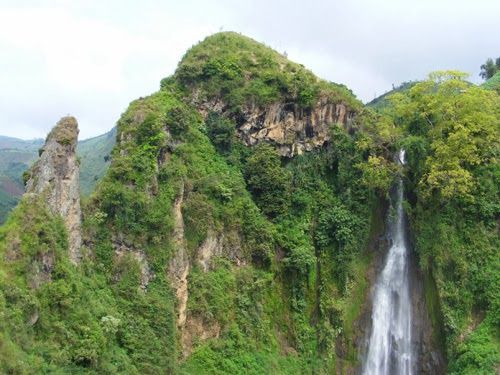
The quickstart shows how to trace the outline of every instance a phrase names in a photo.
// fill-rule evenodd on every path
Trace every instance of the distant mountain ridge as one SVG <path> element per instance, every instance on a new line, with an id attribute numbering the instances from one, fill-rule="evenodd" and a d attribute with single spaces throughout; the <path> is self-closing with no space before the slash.
<path id="1" fill-rule="evenodd" d="M 30 150 L 34 147 L 40 147 L 43 143 L 43 139 L 39 138 L 28 140 L 24 140 L 13 137 L 5 136 L 0 135 L 0 150 L 9 149 L 25 149 Z"/>

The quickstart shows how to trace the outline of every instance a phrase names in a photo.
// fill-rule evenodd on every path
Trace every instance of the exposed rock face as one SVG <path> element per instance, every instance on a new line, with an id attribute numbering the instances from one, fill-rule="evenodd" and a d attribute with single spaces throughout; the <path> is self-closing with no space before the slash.
<path id="1" fill-rule="evenodd" d="M 189 273 L 190 264 L 184 237 L 184 225 L 182 213 L 182 206 L 184 191 L 184 187 L 182 186 L 173 206 L 174 222 L 174 227 L 173 240 L 175 247 L 175 253 L 168 266 L 168 274 L 175 292 L 177 301 L 177 326 L 181 333 L 186 321 L 186 314 L 188 295 L 188 290 L 187 277 Z"/>
<path id="2" fill-rule="evenodd" d="M 224 238 L 223 235 L 217 236 L 210 230 L 205 240 L 198 249 L 197 254 L 197 260 L 199 265 L 204 272 L 208 271 L 210 267 L 210 262 L 212 257 L 217 255 L 221 255 L 223 248 L 223 242 Z"/>
<path id="3" fill-rule="evenodd" d="M 417 260 L 414 253 L 410 269 L 411 301 L 413 310 L 412 329 L 412 339 L 416 356 L 416 370 L 418 374 L 446 374 L 446 361 L 439 344 L 433 334 L 433 330 L 439 327 L 433 327 L 427 304 L 425 297 L 424 282 L 424 276 L 417 266 Z"/>
<path id="4" fill-rule="evenodd" d="M 208 230 L 206 238 L 196 251 L 196 260 L 199 266 L 204 272 L 208 272 L 211 267 L 211 262 L 214 257 L 223 257 L 231 261 L 235 266 L 243 266 L 246 262 L 242 254 L 240 234 L 235 231 L 227 230 L 225 232 L 217 233 L 210 229 Z"/>
<path id="5" fill-rule="evenodd" d="M 196 341 L 202 341 L 214 338 L 218 338 L 220 334 L 221 328 L 217 321 L 205 321 L 202 317 L 189 315 L 187 318 L 184 331 L 181 338 L 181 345 L 183 349 L 183 353 L 182 354 L 184 358 L 188 356 L 191 352 L 193 345 Z"/>
<path id="6" fill-rule="evenodd" d="M 61 216 L 65 223 L 68 232 L 69 248 L 69 259 L 76 264 L 80 258 L 80 249 L 82 242 L 80 229 L 81 225 L 81 215 L 79 185 L 79 167 L 76 154 L 77 139 L 79 130 L 76 118 L 67 116 L 61 119 L 48 135 L 44 146 L 40 151 L 40 157 L 29 171 L 29 178 L 26 185 L 26 192 L 39 195 L 43 194 L 48 207 L 53 214 Z"/>
<path id="7" fill-rule="evenodd" d="M 203 242 L 196 251 L 195 261 L 203 272 L 209 272 L 211 268 L 211 263 L 214 258 L 219 257 L 224 257 L 231 260 L 237 265 L 243 264 L 243 261 L 239 259 L 237 255 L 241 250 L 238 236 L 230 231 L 227 233 L 227 237 L 222 233 L 218 234 L 212 230 L 208 230 L 207 236 Z M 194 343 L 214 338 L 218 338 L 221 330 L 220 324 L 215 320 L 186 311 L 184 319 L 184 325 L 182 328 L 181 336 L 182 356 L 185 358 L 190 354 Z"/>
<path id="8" fill-rule="evenodd" d="M 177 328 L 180 334 L 181 354 L 183 358 L 187 357 L 190 353 L 194 342 L 218 337 L 221 329 L 219 322 L 191 314 L 187 309 L 188 297 L 188 276 L 192 266 L 195 262 L 205 273 L 210 270 L 213 258 L 223 256 L 231 260 L 238 266 L 245 263 L 239 258 L 241 247 L 239 235 L 231 231 L 224 234 L 209 230 L 205 239 L 196 251 L 196 255 L 190 260 L 184 235 L 184 224 L 182 212 L 182 206 L 184 198 L 184 186 L 182 186 L 173 205 L 174 226 L 173 235 L 173 240 L 175 252 L 167 267 L 168 275 L 177 300 Z"/>
<path id="9" fill-rule="evenodd" d="M 291 157 L 322 146 L 329 138 L 329 125 L 334 124 L 341 124 L 346 130 L 351 130 L 354 112 L 342 103 L 333 103 L 325 97 L 319 99 L 317 103 L 310 109 L 301 108 L 298 104 L 278 102 L 267 106 L 257 106 L 253 104 L 244 107 L 241 114 L 234 118 L 237 125 L 237 134 L 246 145 L 250 146 L 262 141 L 266 141 L 275 145 L 277 150 L 282 156 Z M 205 116 L 210 112 L 224 113 L 225 104 L 218 98 L 205 102 L 197 103 L 197 95 L 193 94 L 193 101 L 202 115 Z"/>

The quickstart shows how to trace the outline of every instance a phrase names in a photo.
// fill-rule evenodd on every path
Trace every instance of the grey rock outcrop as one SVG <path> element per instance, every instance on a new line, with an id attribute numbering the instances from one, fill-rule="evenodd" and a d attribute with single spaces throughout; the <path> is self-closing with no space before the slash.
<path id="1" fill-rule="evenodd" d="M 248 104 L 242 108 L 242 112 L 233 118 L 237 126 L 237 135 L 248 147 L 263 141 L 273 144 L 281 155 L 287 157 L 295 156 L 322 146 L 330 139 L 329 128 L 331 124 L 337 124 L 350 131 L 353 125 L 354 111 L 341 102 L 334 103 L 326 97 L 322 97 L 310 108 L 303 108 L 295 103 L 278 102 L 265 106 L 258 106 L 254 104 Z M 218 98 L 203 102 L 199 102 L 194 92 L 192 102 L 204 117 L 210 112 L 225 113 L 225 103 Z"/>
<path id="2" fill-rule="evenodd" d="M 197 251 L 197 262 L 200 267 L 204 272 L 208 272 L 210 268 L 210 262 L 213 256 L 221 255 L 223 248 L 223 242 L 224 238 L 223 234 L 217 236 L 211 231 L 209 231 L 206 238 L 200 246 Z"/>
<path id="3" fill-rule="evenodd" d="M 44 145 L 40 152 L 40 157 L 30 169 L 25 191 L 29 194 L 43 195 L 50 211 L 54 214 L 62 217 L 68 232 L 69 252 L 69 258 L 75 264 L 79 263 L 82 240 L 81 235 L 81 215 L 79 185 L 79 166 L 76 154 L 76 149 L 78 134 L 78 124 L 73 116 L 62 117 L 47 137 Z"/>

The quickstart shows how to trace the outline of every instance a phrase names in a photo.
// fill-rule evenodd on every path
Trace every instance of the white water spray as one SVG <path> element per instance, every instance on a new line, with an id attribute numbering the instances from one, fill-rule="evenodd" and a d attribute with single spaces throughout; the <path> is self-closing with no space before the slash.
<path id="1" fill-rule="evenodd" d="M 367 356 L 363 368 L 363 374 L 376 375 L 396 374 L 411 375 L 413 364 L 411 345 L 411 325 L 412 313 L 409 284 L 408 261 L 409 256 L 405 230 L 405 219 L 403 209 L 403 182 L 399 178 L 396 192 L 395 215 L 389 222 L 389 233 L 391 244 L 383 270 L 376 281 L 373 299 L 372 322 L 372 329 L 369 341 Z M 405 164 L 405 153 L 403 149 L 399 153 L 399 163 Z"/>

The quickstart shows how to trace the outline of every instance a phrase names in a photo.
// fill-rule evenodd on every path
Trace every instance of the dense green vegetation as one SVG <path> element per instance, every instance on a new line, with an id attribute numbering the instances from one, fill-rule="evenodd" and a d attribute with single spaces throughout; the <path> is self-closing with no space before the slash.
<path id="1" fill-rule="evenodd" d="M 21 372 L 29 368 L 44 371 L 154 373 L 179 371 L 183 373 L 301 373 L 305 371 L 333 369 L 336 361 L 329 355 L 348 320 L 356 314 L 348 304 L 356 280 L 354 260 L 363 248 L 369 224 L 369 196 L 359 183 L 360 173 L 354 166 L 362 160 L 351 137 L 338 128 L 332 128 L 336 142 L 326 150 L 301 157 L 285 165 L 273 148 L 263 145 L 248 151 L 234 136 L 234 122 L 213 113 L 204 122 L 194 109 L 181 100 L 185 94 L 171 81 L 163 81 L 161 92 L 133 102 L 118 122 L 119 145 L 113 150 L 111 167 L 84 208 L 85 243 L 93 255 L 77 268 L 70 266 L 64 253 L 65 237 L 60 221 L 46 213 L 42 203 L 22 202 L 3 229 L 2 254 L 19 251 L 8 247 L 19 242 L 11 237 L 23 232 L 24 225 L 33 228 L 20 239 L 23 251 L 39 248 L 37 242 L 60 239 L 57 243 L 44 243 L 40 249 L 54 256 L 56 267 L 48 272 L 52 281 L 42 280 L 37 288 L 29 287 L 30 272 L 24 268 L 3 290 L 5 314 L 12 312 L 7 331 L 9 352 L 17 354 L 4 364 L 4 371 Z M 175 248 L 172 238 L 173 224 L 172 202 L 183 191 L 182 210 L 186 242 L 192 266 L 188 279 L 189 292 L 188 319 L 201 319 L 205 326 L 216 324 L 220 330 L 219 337 L 202 342 L 194 342 L 191 355 L 179 364 L 182 349 L 176 342 L 180 334 L 174 324 L 176 302 L 165 270 Z M 212 259 L 210 272 L 202 271 L 196 261 L 198 249 L 209 233 L 224 235 L 224 252 Z M 112 249 L 119 244 L 144 253 L 153 277 L 141 288 L 142 270 L 132 255 L 117 256 Z M 28 312 L 36 311 L 38 318 L 32 325 L 24 325 Z M 2 276 L 14 266 L 8 261 L 2 264 Z M 7 291 L 19 289 L 20 297 L 12 299 Z M 21 253 L 18 259 L 29 264 L 31 257 Z M 247 39 L 229 34 L 229 41 Z M 334 304 L 330 291 L 340 298 Z M 25 299 L 35 307 L 27 310 Z M 74 343 L 65 347 L 64 339 Z M 270 50 L 262 47 L 270 57 Z"/>
<path id="2" fill-rule="evenodd" d="M 116 343 L 122 340 L 121 321 L 127 314 L 106 284 L 103 275 L 96 271 L 94 263 L 86 263 L 78 270 L 68 262 L 65 230 L 61 218 L 56 218 L 48 213 L 42 200 L 25 197 L 11 215 L 0 233 L 0 252 L 4 260 L 0 269 L 1 286 L 0 299 L 1 331 L 0 358 L 0 370 L 4 373 L 78 373 L 87 367 L 103 372 L 114 373 L 126 371 L 132 373 L 125 348 L 116 347 Z M 100 358 L 109 358 L 105 362 Z"/>
<path id="3" fill-rule="evenodd" d="M 410 215 L 415 243 L 422 269 L 431 273 L 435 280 L 443 318 L 446 344 L 450 363 L 449 368 L 452 373 L 492 373 L 499 360 L 499 307 L 500 289 L 499 276 L 500 244 L 498 231 L 500 174 L 499 158 L 500 120 L 500 98 L 496 93 L 466 83 L 464 73 L 450 71 L 432 73 L 428 80 L 418 83 L 405 92 L 394 94 L 390 99 L 392 105 L 384 112 L 395 127 L 402 129 L 402 133 L 394 143 L 406 149 L 408 162 L 407 173 L 411 207 Z"/>
<path id="4" fill-rule="evenodd" d="M 373 256 L 371 250 L 383 226 L 382 207 L 395 176 L 403 175 L 409 193 L 406 205 L 421 268 L 425 271 L 429 309 L 436 326 L 442 325 L 451 373 L 492 373 L 499 362 L 499 239 L 498 232 L 500 171 L 498 166 L 500 109 L 498 93 L 469 84 L 459 72 L 434 73 L 428 80 L 404 86 L 375 106 L 379 112 L 364 108 L 344 87 L 319 80 L 307 70 L 255 41 L 234 33 L 218 33 L 188 51 L 174 76 L 162 80 L 160 91 L 131 103 L 118 122 L 110 166 L 83 207 L 84 260 L 77 267 L 68 262 L 65 223 L 48 212 L 42 197 L 25 196 L 0 229 L 0 371 L 5 373 L 250 374 L 288 374 L 350 372 L 358 365 L 355 324 L 362 311 L 368 289 L 366 274 Z M 320 95 L 346 103 L 356 114 L 356 133 L 350 134 L 338 124 L 330 124 L 330 141 L 321 148 L 290 159 L 281 158 L 273 147 L 265 143 L 246 148 L 235 134 L 238 113 L 244 105 L 264 105 L 279 100 L 296 103 L 304 109 L 313 105 Z M 176 325 L 178 303 L 171 279 L 172 258 L 185 246 L 189 258 L 187 320 L 182 328 Z M 98 160 L 106 158 L 114 136 L 106 136 L 105 144 L 90 139 L 84 152 Z M 202 100 L 223 102 L 226 109 L 201 116 L 195 107 Z M 407 150 L 408 164 L 404 171 L 393 163 L 394 152 L 403 146 Z M 208 240 L 218 242 L 209 263 L 201 262 L 201 249 Z M 178 239 L 178 213 L 173 211 L 174 202 L 180 202 L 184 239 Z M 92 162 L 95 168 L 86 178 L 105 172 Z"/>
<path id="5" fill-rule="evenodd" d="M 279 100 L 285 102 L 291 101 L 305 108 L 312 106 L 316 102 L 320 95 L 328 97 L 332 102 L 345 101 L 353 108 L 358 108 L 362 105 L 345 86 L 327 82 L 319 79 L 301 65 L 292 62 L 275 51 L 249 38 L 233 32 L 217 33 L 208 37 L 201 43 L 191 48 L 182 59 L 175 74 L 175 80 L 188 91 L 194 91 L 196 100 L 222 98 L 230 113 L 237 115 L 243 105 L 248 104 L 265 105 Z M 163 83 L 169 83 L 167 78 Z"/>

